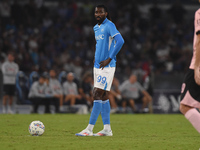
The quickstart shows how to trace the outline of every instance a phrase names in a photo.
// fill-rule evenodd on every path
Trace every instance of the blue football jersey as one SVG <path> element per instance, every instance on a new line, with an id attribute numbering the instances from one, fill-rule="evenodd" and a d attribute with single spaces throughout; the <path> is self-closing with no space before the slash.
<path id="1" fill-rule="evenodd" d="M 94 66 L 95 68 L 99 68 L 100 66 L 100 62 L 105 60 L 109 58 L 109 54 L 113 49 L 115 45 L 115 41 L 113 37 L 118 34 L 120 34 L 118 30 L 116 28 L 115 24 L 106 18 L 101 25 L 96 24 L 93 29 L 94 29 L 95 36 L 96 42 L 95 60 Z M 105 67 L 115 67 L 116 65 L 116 55 L 115 58 L 111 60 L 111 62 Z"/>

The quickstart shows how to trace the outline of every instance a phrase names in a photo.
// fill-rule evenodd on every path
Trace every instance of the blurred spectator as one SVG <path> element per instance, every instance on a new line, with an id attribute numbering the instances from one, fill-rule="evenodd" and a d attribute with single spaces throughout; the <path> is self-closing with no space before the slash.
<path id="1" fill-rule="evenodd" d="M 82 7 L 83 11 L 83 15 L 85 18 L 85 20 L 90 21 L 91 21 L 91 17 L 88 16 L 91 16 L 93 7 L 95 7 L 91 4 L 90 0 L 86 0 L 83 4 Z"/>
<path id="2" fill-rule="evenodd" d="M 140 83 L 142 83 L 143 79 L 142 78 L 145 74 L 145 72 L 142 66 L 143 65 L 142 62 L 137 62 L 135 65 L 134 70 L 133 68 L 132 74 L 133 74 L 137 77 L 137 81 Z M 130 73 L 129 77 L 131 75 Z"/>
<path id="3" fill-rule="evenodd" d="M 151 97 L 153 97 L 154 90 L 153 85 L 153 73 L 149 72 L 148 74 L 148 72 L 144 75 L 143 80 L 143 85 L 144 89 L 148 92 Z M 149 103 L 149 112 L 152 113 L 153 111 L 152 105 L 152 101 L 150 102 Z"/>
<path id="4" fill-rule="evenodd" d="M 53 98 L 54 97 L 59 99 L 59 104 L 61 112 L 63 110 L 62 105 L 63 107 L 63 90 L 61 84 L 56 77 L 56 73 L 55 70 L 51 69 L 49 72 L 50 78 L 49 85 L 52 91 Z"/>
<path id="5" fill-rule="evenodd" d="M 40 76 L 38 81 L 35 81 L 32 85 L 30 89 L 29 94 L 28 96 L 33 105 L 33 113 L 37 113 L 38 111 L 38 106 L 41 105 L 45 105 L 45 113 L 50 113 L 50 109 L 49 107 L 50 103 L 47 98 L 51 97 L 47 94 L 46 93 L 47 86 L 45 82 L 45 80 L 46 76 L 42 75 L 43 76 Z"/>
<path id="6" fill-rule="evenodd" d="M 2 0 L 0 3 L 0 8 L 1 22 L 3 26 L 4 28 L 5 26 L 9 21 L 11 16 L 11 7 L 9 1 L 5 0 Z"/>
<path id="7" fill-rule="evenodd" d="M 19 66 L 14 61 L 15 57 L 13 52 L 9 52 L 7 57 L 7 61 L 5 61 L 2 65 L 3 81 L 3 89 L 4 93 L 3 100 L 3 113 L 6 113 L 6 106 L 8 101 L 8 107 L 7 112 L 11 114 L 13 113 L 13 110 L 12 112 L 11 107 L 13 103 L 13 97 L 15 94 L 15 90 L 16 90 L 15 86 L 16 82 L 16 76 L 19 70 Z"/>
<path id="8" fill-rule="evenodd" d="M 44 0 L 35 0 L 35 3 L 37 8 L 41 8 L 43 6 Z"/>
<path id="9" fill-rule="evenodd" d="M 124 81 L 121 85 L 119 89 L 121 92 L 122 97 L 123 101 L 122 102 L 123 112 L 127 111 L 126 110 L 127 103 L 128 101 L 133 111 L 134 112 L 138 112 L 135 107 L 135 103 L 142 102 L 142 112 L 145 112 L 145 109 L 149 103 L 150 102 L 152 101 L 152 98 L 147 91 L 143 88 L 139 82 L 137 82 L 137 76 L 132 74 L 129 78 L 129 80 Z"/>
<path id="10" fill-rule="evenodd" d="M 82 100 L 80 99 L 82 98 L 81 95 L 78 94 L 78 89 L 76 83 L 74 81 L 74 76 L 72 72 L 71 72 L 67 74 L 67 82 L 66 80 L 63 84 L 63 91 L 65 96 L 64 101 L 64 102 L 68 102 L 69 101 L 70 106 L 72 106 L 76 103 L 76 99 Z"/>
<path id="11" fill-rule="evenodd" d="M 30 100 L 28 99 L 29 89 L 29 80 L 27 76 L 26 76 L 24 72 L 20 71 L 19 71 L 16 77 L 16 104 L 31 104 Z"/>
<path id="12" fill-rule="evenodd" d="M 2 36 L 0 43 L 1 52 L 6 53 L 8 49 L 13 49 L 17 52 L 16 61 L 21 67 L 19 68 L 27 74 L 37 69 L 40 73 L 48 69 L 55 67 L 59 70 L 63 70 L 69 72 L 74 72 L 76 76 L 79 80 L 84 72 L 91 71 L 93 58 L 94 48 L 95 42 L 92 29 L 95 23 L 91 14 L 94 6 L 96 3 L 90 0 L 84 2 L 72 0 L 68 1 L 51 1 L 37 0 L 21 1 L 15 0 L 11 3 L 6 0 L 0 1 L 1 15 L 6 21 L 0 20 L 0 32 Z M 186 69 L 190 61 L 192 53 L 188 56 L 193 40 L 193 22 L 192 24 L 193 15 L 188 12 L 185 18 L 186 10 L 180 2 L 172 5 L 168 3 L 170 7 L 170 13 L 160 1 L 156 1 L 152 6 L 151 5 L 135 1 L 118 1 L 110 0 L 105 2 L 110 9 L 110 15 L 122 35 L 125 39 L 125 44 L 120 52 L 121 53 L 118 57 L 118 70 L 115 75 L 119 77 L 121 72 L 125 73 L 120 80 L 127 79 L 131 72 L 138 68 L 137 64 L 143 64 L 147 57 L 151 58 L 153 70 L 157 74 L 168 74 L 183 73 Z M 52 7 L 51 3 L 58 3 Z M 181 21 L 185 23 L 176 23 Z"/>
<path id="13" fill-rule="evenodd" d="M 111 109 L 110 113 L 116 113 L 118 110 L 118 106 L 116 100 L 120 100 L 122 99 L 119 89 L 119 80 L 115 77 L 114 77 L 111 89 L 108 96 L 110 101 Z"/>
<path id="14" fill-rule="evenodd" d="M 26 18 L 27 20 L 25 12 L 23 8 L 19 3 L 19 0 L 14 0 L 13 6 L 12 4 L 11 7 L 11 12 L 12 20 L 13 18 L 17 26 L 22 25 L 20 24 L 24 25 L 25 23 Z"/>
<path id="15" fill-rule="evenodd" d="M 65 19 L 67 14 L 68 8 L 67 10 L 66 4 L 67 3 L 63 1 L 59 1 L 58 7 L 57 10 L 57 14 L 63 19 Z"/>
<path id="16" fill-rule="evenodd" d="M 93 100 L 92 91 L 92 80 L 93 82 L 92 74 L 89 72 L 87 72 L 83 75 L 82 80 L 82 81 L 79 88 L 79 92 L 83 99 L 87 100 L 87 103 L 90 108 L 92 105 Z"/>
<path id="17" fill-rule="evenodd" d="M 45 78 L 45 82 L 47 86 L 45 90 L 46 98 L 47 96 L 46 101 L 50 102 L 49 103 L 49 104 L 53 104 L 55 107 L 55 112 L 58 113 L 59 111 L 60 95 L 56 95 L 56 93 L 58 90 L 59 89 L 55 88 L 56 84 L 52 83 L 51 79 L 52 80 L 51 78 L 49 82 L 49 76 L 47 72 L 45 75 L 44 73 Z M 62 99 L 62 94 L 61 97 Z M 51 80 L 51 84 L 50 82 Z"/>
<path id="18" fill-rule="evenodd" d="M 162 11 L 161 10 L 158 6 L 158 4 L 157 0 L 154 0 L 153 5 L 149 10 L 151 14 L 151 16 L 150 16 L 152 20 L 156 20 L 160 19 L 161 15 L 162 15 Z"/>
<path id="19" fill-rule="evenodd" d="M 73 72 L 76 76 L 78 80 L 80 80 L 83 69 L 81 65 L 81 59 L 78 57 L 76 57 L 74 61 L 74 63 L 72 69 L 73 67 Z"/>
<path id="20" fill-rule="evenodd" d="M 49 16 L 50 15 L 46 15 L 43 19 L 43 27 L 47 28 L 51 26 L 53 23 L 53 22 Z"/>
<path id="21" fill-rule="evenodd" d="M 30 73 L 29 78 L 29 88 L 31 88 L 32 84 L 37 81 L 39 80 L 39 75 L 37 71 L 34 71 Z"/>
<path id="22" fill-rule="evenodd" d="M 31 19 L 30 20 L 33 24 L 35 20 L 37 16 L 36 17 L 37 13 L 37 8 L 34 0 L 29 0 L 29 2 L 25 5 L 24 9 L 25 9 L 27 15 L 27 19 Z"/>
<path id="23" fill-rule="evenodd" d="M 184 18 L 184 16 L 186 13 L 187 12 L 183 6 L 180 0 L 176 0 L 173 5 L 172 5 L 168 11 L 169 13 L 177 24 L 182 23 Z"/>

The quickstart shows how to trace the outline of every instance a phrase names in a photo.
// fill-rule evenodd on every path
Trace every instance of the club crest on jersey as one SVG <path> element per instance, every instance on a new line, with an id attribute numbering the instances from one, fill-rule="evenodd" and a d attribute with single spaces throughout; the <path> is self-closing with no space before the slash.
<path id="1" fill-rule="evenodd" d="M 104 32 L 104 29 L 101 29 L 101 32 Z"/>

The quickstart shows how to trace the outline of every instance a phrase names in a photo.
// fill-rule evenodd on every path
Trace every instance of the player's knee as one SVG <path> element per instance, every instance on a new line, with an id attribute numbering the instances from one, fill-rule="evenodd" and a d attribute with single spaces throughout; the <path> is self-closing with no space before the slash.
<path id="1" fill-rule="evenodd" d="M 94 100 L 102 100 L 103 98 L 104 92 L 105 91 L 97 88 L 94 88 L 93 92 L 93 96 Z"/>
<path id="2" fill-rule="evenodd" d="M 179 108 L 180 112 L 183 114 L 184 111 L 182 110 L 184 110 L 184 106 L 180 105 Z"/>
<path id="3" fill-rule="evenodd" d="M 94 92 L 93 95 L 94 100 L 101 100 L 102 99 L 102 95 L 98 92 Z"/>
<path id="4" fill-rule="evenodd" d="M 179 109 L 182 114 L 185 115 L 187 111 L 191 109 L 191 107 L 181 104 L 180 105 Z"/>
<path id="5" fill-rule="evenodd" d="M 105 101 L 103 100 L 108 100 L 109 99 L 108 92 L 106 90 L 102 96 L 102 100 Z"/>

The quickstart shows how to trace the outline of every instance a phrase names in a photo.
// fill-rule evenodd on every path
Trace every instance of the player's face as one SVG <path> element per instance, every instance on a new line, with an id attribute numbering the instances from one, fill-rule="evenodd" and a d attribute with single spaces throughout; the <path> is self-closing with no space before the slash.
<path id="1" fill-rule="evenodd" d="M 136 82 L 137 81 L 137 77 L 135 75 L 131 75 L 129 79 L 130 83 L 132 83 L 132 84 Z"/>
<path id="2" fill-rule="evenodd" d="M 72 74 L 68 74 L 67 76 L 67 80 L 70 82 L 72 82 L 74 80 L 74 76 Z"/>
<path id="3" fill-rule="evenodd" d="M 11 54 L 8 55 L 8 60 L 10 61 L 14 61 L 14 56 Z"/>
<path id="4" fill-rule="evenodd" d="M 50 74 L 49 72 L 50 76 L 50 77 L 54 78 L 56 76 L 56 72 L 54 70 L 50 70 Z"/>
<path id="5" fill-rule="evenodd" d="M 105 8 L 97 7 L 95 9 L 95 17 L 99 25 L 100 24 L 103 22 L 107 15 L 107 11 L 106 13 L 104 9 Z"/>
<path id="6" fill-rule="evenodd" d="M 39 83 L 42 84 L 45 82 L 45 79 L 42 77 L 39 78 Z"/>

